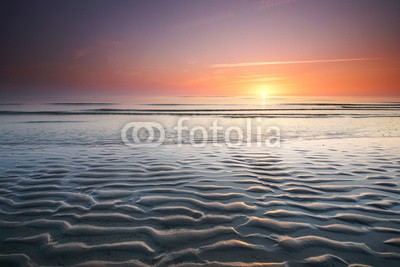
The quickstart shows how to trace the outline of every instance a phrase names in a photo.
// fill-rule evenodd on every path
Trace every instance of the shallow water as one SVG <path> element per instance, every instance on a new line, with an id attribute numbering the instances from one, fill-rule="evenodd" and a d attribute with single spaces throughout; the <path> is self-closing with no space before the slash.
<path id="1" fill-rule="evenodd" d="M 399 118 L 388 115 L 383 117 L 333 116 L 298 118 L 294 116 L 272 118 L 262 122 L 264 126 L 275 125 L 281 127 L 281 147 L 228 147 L 218 138 L 219 148 L 209 143 L 204 148 L 196 148 L 188 144 L 178 147 L 172 129 L 179 117 L 175 115 L 104 115 L 84 114 L 74 115 L 64 113 L 48 115 L 39 114 L 1 115 L 0 144 L 0 264 L 18 263 L 22 265 L 87 265 L 98 266 L 124 263 L 128 266 L 197 266 L 239 266 L 245 264 L 256 266 L 307 266 L 311 265 L 346 266 L 353 264 L 365 264 L 375 266 L 400 266 L 400 188 L 400 150 Z M 155 148 L 129 148 L 120 141 L 120 130 L 126 122 L 156 120 L 167 128 L 167 143 Z M 208 126 L 217 117 L 224 126 L 235 125 L 245 128 L 245 119 L 222 116 L 201 116 L 197 114 L 188 124 Z"/>

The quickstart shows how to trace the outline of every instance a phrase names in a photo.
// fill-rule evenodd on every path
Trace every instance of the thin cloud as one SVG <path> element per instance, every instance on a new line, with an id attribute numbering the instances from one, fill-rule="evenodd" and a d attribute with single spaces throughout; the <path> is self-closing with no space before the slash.
<path id="1" fill-rule="evenodd" d="M 380 58 L 345 58 L 343 59 L 334 59 L 314 60 L 292 61 L 273 61 L 251 62 L 238 63 L 230 64 L 214 64 L 209 66 L 212 68 L 232 68 L 241 67 L 258 66 L 279 65 L 301 64 L 323 63 L 332 63 L 345 62 L 364 61 L 368 61 L 377 60 Z"/>
<path id="2" fill-rule="evenodd" d="M 81 49 L 73 51 L 72 55 L 72 59 L 75 60 L 77 60 L 90 53 L 93 50 L 87 49 Z"/>
<path id="3" fill-rule="evenodd" d="M 255 74 L 257 75 L 241 75 L 239 76 L 235 79 L 233 79 L 232 83 L 246 83 L 244 84 L 253 83 L 271 82 L 274 81 L 282 81 L 287 79 L 284 76 L 280 75 L 262 75 Z"/>
<path id="4" fill-rule="evenodd" d="M 73 51 L 71 56 L 73 60 L 77 60 L 89 54 L 97 52 L 101 49 L 107 49 L 118 48 L 121 44 L 122 46 L 123 42 L 116 40 L 107 39 L 99 41 L 93 45 L 89 46 L 79 49 Z"/>

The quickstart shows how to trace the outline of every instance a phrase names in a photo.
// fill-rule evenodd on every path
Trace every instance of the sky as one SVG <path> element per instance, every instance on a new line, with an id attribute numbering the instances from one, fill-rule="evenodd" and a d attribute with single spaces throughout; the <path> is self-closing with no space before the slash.
<path id="1" fill-rule="evenodd" d="M 39 0 L 35 1 L 3 0 L 0 5 L 0 97 L 85 96 L 117 95 L 150 96 L 227 96 L 260 94 L 275 96 L 349 96 L 400 97 L 400 1 L 395 0 L 184 0 L 106 1 L 102 0 L 68 1 Z"/>

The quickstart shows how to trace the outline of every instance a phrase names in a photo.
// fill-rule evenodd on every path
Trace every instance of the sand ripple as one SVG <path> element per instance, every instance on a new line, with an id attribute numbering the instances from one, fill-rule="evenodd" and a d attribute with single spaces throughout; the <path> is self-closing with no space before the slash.
<path id="1" fill-rule="evenodd" d="M 188 146 L 183 149 L 166 145 L 153 150 L 137 150 L 115 145 L 95 147 L 74 146 L 62 151 L 54 146 L 34 150 L 23 147 L 3 147 L 0 168 L 0 266 L 44 266 L 243 266 L 400 266 L 400 203 L 399 192 L 400 172 L 398 151 L 392 146 L 364 144 L 361 148 L 350 140 L 341 145 L 337 143 L 299 142 L 285 143 L 282 148 L 274 150 L 250 148 L 234 149 L 209 147 L 199 150 Z"/>

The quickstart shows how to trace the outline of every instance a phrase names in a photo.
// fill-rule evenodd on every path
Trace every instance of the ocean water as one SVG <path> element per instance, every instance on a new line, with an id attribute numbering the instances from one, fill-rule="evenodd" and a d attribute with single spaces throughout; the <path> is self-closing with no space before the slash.
<path id="1" fill-rule="evenodd" d="M 225 100 L 218 103 L 188 101 L 184 104 L 152 102 L 142 103 L 78 103 L 6 104 L 0 106 L 0 266 L 105 266 L 109 265 L 144 266 L 346 266 L 353 264 L 380 266 L 400 266 L 400 224 L 400 104 L 384 102 L 274 103 L 241 103 Z M 142 123 L 146 122 L 159 123 L 165 131 L 165 139 L 156 146 L 127 146 L 121 139 L 121 130 L 129 122 Z M 242 145 L 229 146 L 224 131 L 233 126 L 245 135 Z M 258 137 L 263 141 L 272 134 L 265 130 L 272 127 L 280 131 L 272 136 L 279 141 L 273 145 L 257 145 Z M 183 117 L 185 128 L 180 140 L 175 128 Z M 216 120 L 222 129 L 213 139 L 211 127 Z M 207 138 L 198 131 L 192 137 L 189 132 L 195 127 L 206 128 Z M 229 140 L 237 144 L 241 136 L 232 134 Z"/>

